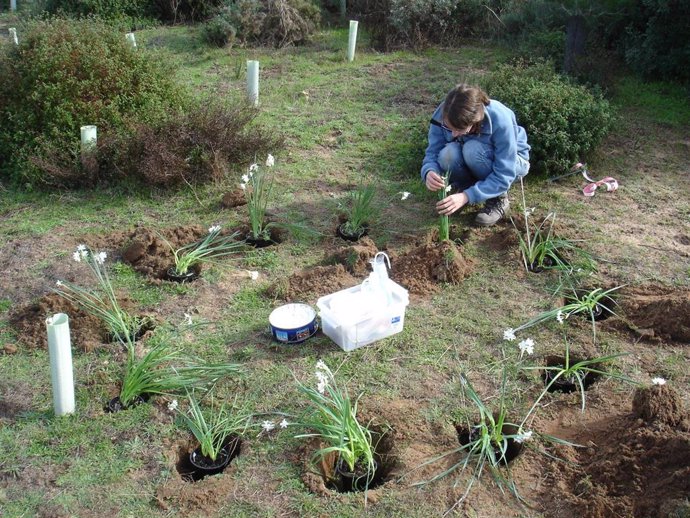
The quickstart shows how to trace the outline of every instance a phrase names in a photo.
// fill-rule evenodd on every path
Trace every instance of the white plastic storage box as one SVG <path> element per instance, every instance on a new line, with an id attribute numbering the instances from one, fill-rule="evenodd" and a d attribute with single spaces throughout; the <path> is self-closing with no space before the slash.
<path id="1" fill-rule="evenodd" d="M 321 321 L 322 331 L 345 351 L 350 351 L 403 331 L 405 311 L 409 303 L 408 291 L 393 281 L 388 279 L 391 298 L 390 303 L 381 300 L 362 292 L 362 284 L 319 298 L 317 304 Z M 350 300 L 355 306 L 344 310 L 342 302 Z"/>

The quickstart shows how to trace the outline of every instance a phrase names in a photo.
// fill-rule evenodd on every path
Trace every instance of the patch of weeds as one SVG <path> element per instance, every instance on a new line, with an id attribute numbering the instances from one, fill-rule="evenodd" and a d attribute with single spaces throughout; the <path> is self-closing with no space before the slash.
<path id="1" fill-rule="evenodd" d="M 0 299 L 0 312 L 8 312 L 12 305 L 12 301 L 8 299 Z"/>
<path id="2" fill-rule="evenodd" d="M 124 289 L 133 300 L 143 306 L 154 306 L 159 304 L 163 301 L 164 297 L 162 290 L 147 283 L 130 265 L 120 262 L 115 262 L 112 266 L 112 270 L 115 275 L 114 279 L 118 288 Z"/>
<path id="3" fill-rule="evenodd" d="M 254 249 L 247 252 L 244 257 L 244 265 L 248 268 L 271 270 L 276 269 L 280 264 L 280 256 L 275 250 L 267 249 Z"/>

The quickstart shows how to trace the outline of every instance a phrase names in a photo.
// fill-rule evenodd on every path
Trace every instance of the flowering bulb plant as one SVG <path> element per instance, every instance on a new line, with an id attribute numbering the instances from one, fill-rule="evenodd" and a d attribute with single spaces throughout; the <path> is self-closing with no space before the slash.
<path id="1" fill-rule="evenodd" d="M 372 434 L 368 427 L 360 423 L 357 418 L 358 403 L 361 395 L 353 402 L 345 389 L 339 388 L 332 372 L 323 361 L 318 361 L 315 373 L 318 382 L 316 387 L 305 385 L 297 380 L 298 390 L 306 396 L 314 410 L 298 424 L 313 431 L 295 436 L 297 438 L 318 437 L 326 445 L 314 454 L 315 458 L 323 459 L 332 452 L 336 453 L 338 460 L 337 464 L 355 474 L 354 486 L 367 489 L 375 474 L 376 466 L 372 441 Z"/>
<path id="2" fill-rule="evenodd" d="M 441 242 L 449 240 L 449 232 L 450 228 L 448 215 L 439 215 L 439 241 Z M 440 201 L 447 197 L 452 187 L 449 183 L 450 172 L 446 172 L 446 174 L 441 176 L 442 180 L 443 178 L 444 187 L 438 191 L 438 197 L 439 201 Z"/>
<path id="3" fill-rule="evenodd" d="M 517 332 L 547 321 L 556 320 L 559 324 L 563 324 L 571 315 L 584 314 L 591 320 L 594 338 L 596 339 L 596 319 L 600 313 L 615 315 L 614 311 L 610 308 L 608 303 L 616 303 L 609 295 L 624 286 L 618 286 L 607 290 L 599 288 L 588 291 L 583 291 L 573 290 L 573 294 L 567 297 L 568 302 L 560 307 L 541 313 L 524 324 L 516 328 L 512 328 L 504 330 L 504 339 L 510 341 L 515 340 Z"/>
<path id="4" fill-rule="evenodd" d="M 591 273 L 597 270 L 597 266 L 591 254 L 580 248 L 573 241 L 555 236 L 553 231 L 556 215 L 551 211 L 539 225 L 532 222 L 530 216 L 534 209 L 528 209 L 526 205 L 523 181 L 521 177 L 523 212 L 525 228 L 524 233 L 518 232 L 519 246 L 526 271 L 533 271 L 537 272 L 546 269 L 556 270 L 570 274 L 576 271 L 584 273 Z M 513 221 L 513 226 L 517 229 Z"/>
<path id="5" fill-rule="evenodd" d="M 379 209 L 374 203 L 376 196 L 376 189 L 374 185 L 361 183 L 356 189 L 347 193 L 345 202 L 341 202 L 339 206 L 345 220 L 341 228 L 344 233 L 348 235 L 361 237 L 365 233 L 367 225 L 372 223 L 378 215 Z"/>
<path id="6" fill-rule="evenodd" d="M 222 378 L 240 374 L 242 370 L 241 366 L 237 364 L 221 363 L 215 364 L 197 361 L 184 356 L 180 348 L 170 348 L 167 342 L 161 341 L 153 346 L 141 359 L 137 358 L 134 346 L 128 346 L 127 357 L 123 379 L 119 397 L 122 407 L 128 407 L 139 397 L 147 395 L 168 395 L 191 389 L 211 386 Z"/>
<path id="7" fill-rule="evenodd" d="M 187 413 L 178 411 L 181 419 L 191 432 L 199 443 L 201 454 L 212 461 L 216 461 L 223 449 L 228 443 L 228 439 L 233 435 L 239 437 L 245 434 L 249 426 L 252 415 L 243 409 L 236 409 L 234 405 L 229 407 L 225 401 L 220 405 L 216 405 L 212 396 L 208 410 L 204 412 L 193 393 L 187 393 L 189 408 Z"/>
<path id="8" fill-rule="evenodd" d="M 515 497 L 520 498 L 508 467 L 510 442 L 515 442 L 520 444 L 532 438 L 533 432 L 525 432 L 517 425 L 506 420 L 508 411 L 505 405 L 505 371 L 498 412 L 494 413 L 486 406 L 464 374 L 460 375 L 461 392 L 463 399 L 468 399 L 479 413 L 479 418 L 475 423 L 466 418 L 466 429 L 470 431 L 466 442 L 454 449 L 423 463 L 420 467 L 435 463 L 442 459 L 460 454 L 459 460 L 447 469 L 426 481 L 419 482 L 413 485 L 424 485 L 438 480 L 458 470 L 462 473 L 469 468 L 472 472 L 464 493 L 454 506 L 459 505 L 468 495 L 473 485 L 487 468 L 501 490 L 507 488 Z M 501 466 L 506 468 L 506 475 L 500 471 Z"/>
<path id="9" fill-rule="evenodd" d="M 561 382 L 565 381 L 574 385 L 579 390 L 581 397 L 581 409 L 583 413 L 585 409 L 585 377 L 592 375 L 604 376 L 625 381 L 630 383 L 634 383 L 632 380 L 625 376 L 612 372 L 603 370 L 602 365 L 609 363 L 619 357 L 627 355 L 629 353 L 618 353 L 585 360 L 579 360 L 573 363 L 571 360 L 569 346 L 568 342 L 566 341 L 565 353 L 563 365 L 530 366 L 522 367 L 525 370 L 543 370 L 546 374 L 545 380 L 548 380 L 545 387 L 524 418 L 520 426 L 524 426 L 531 414 L 535 412 L 540 401 L 560 379 Z"/>
<path id="10" fill-rule="evenodd" d="M 203 239 L 176 249 L 163 236 L 159 234 L 161 238 L 172 251 L 174 259 L 173 274 L 176 276 L 184 276 L 188 274 L 190 269 L 204 262 L 210 262 L 216 258 L 233 254 L 238 252 L 243 246 L 243 242 L 237 240 L 238 232 L 225 236 L 221 236 L 221 228 L 218 224 L 208 228 L 208 233 Z"/>
<path id="11" fill-rule="evenodd" d="M 151 324 L 149 319 L 132 316 L 120 307 L 105 266 L 106 252 L 95 253 L 81 243 L 73 254 L 73 259 L 77 262 L 86 264 L 98 281 L 100 292 L 85 289 L 70 282 L 58 280 L 53 291 L 76 305 L 87 313 L 101 319 L 105 324 L 109 332 L 119 341 L 126 344 L 132 344 L 142 328 Z"/>
<path id="12" fill-rule="evenodd" d="M 265 165 L 266 169 L 263 169 L 256 163 L 251 164 L 247 173 L 242 176 L 240 187 L 244 192 L 249 213 L 250 227 L 250 238 L 257 240 L 270 240 L 270 235 L 269 231 L 272 223 L 266 221 L 266 210 L 272 189 L 273 181 L 267 170 L 274 166 L 275 160 L 273 156 L 269 154 L 266 160 Z"/>

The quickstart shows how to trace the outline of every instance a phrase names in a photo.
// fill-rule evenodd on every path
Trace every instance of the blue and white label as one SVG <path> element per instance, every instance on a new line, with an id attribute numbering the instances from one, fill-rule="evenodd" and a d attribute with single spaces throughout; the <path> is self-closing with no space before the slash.
<path id="1" fill-rule="evenodd" d="M 396 316 L 391 319 L 391 324 L 395 324 L 399 322 L 400 322 L 401 318 L 400 316 Z"/>
<path id="2" fill-rule="evenodd" d="M 280 341 L 288 341 L 288 332 L 285 331 L 275 330 L 276 336 L 276 338 Z"/>

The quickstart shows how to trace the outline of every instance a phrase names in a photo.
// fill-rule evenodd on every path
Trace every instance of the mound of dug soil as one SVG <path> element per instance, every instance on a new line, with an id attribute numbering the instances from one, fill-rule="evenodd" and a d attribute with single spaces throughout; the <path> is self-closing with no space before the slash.
<path id="1" fill-rule="evenodd" d="M 297 272 L 285 280 L 280 281 L 269 288 L 268 293 L 272 296 L 289 302 L 296 301 L 312 301 L 322 296 L 356 285 L 358 281 L 348 273 L 341 264 L 330 266 L 319 266 Z"/>
<path id="2" fill-rule="evenodd" d="M 549 496 L 567 504 L 566 508 L 572 511 L 572 516 L 587 518 L 609 518 L 615 516 L 641 518 L 659 518 L 668 516 L 670 511 L 660 512 L 660 503 L 682 501 L 690 492 L 690 431 L 687 426 L 684 412 L 678 407 L 679 397 L 663 387 L 653 387 L 637 393 L 633 407 L 634 413 L 643 416 L 643 420 L 632 414 L 619 415 L 584 425 L 573 441 L 587 448 L 570 449 L 570 454 L 564 455 L 572 464 L 557 463 L 551 467 L 549 476 L 557 480 L 552 486 L 558 492 Z M 559 512 L 550 516 L 565 516 Z"/>
<path id="3" fill-rule="evenodd" d="M 371 267 L 369 263 L 379 251 L 376 245 L 370 238 L 365 236 L 352 246 L 341 247 L 327 262 L 343 265 L 348 272 L 353 275 L 359 277 L 368 275 L 371 271 Z"/>
<path id="4" fill-rule="evenodd" d="M 20 342 L 28 348 L 47 348 L 47 334 L 45 320 L 57 313 L 66 313 L 69 317 L 69 325 L 72 345 L 84 351 L 90 351 L 102 344 L 106 335 L 106 330 L 101 320 L 84 312 L 76 306 L 56 293 L 50 293 L 41 298 L 38 302 L 23 307 L 11 314 L 9 320 L 10 324 L 15 330 Z"/>
<path id="5" fill-rule="evenodd" d="M 426 243 L 397 259 L 392 266 L 391 274 L 393 279 L 413 293 L 420 294 L 432 293 L 438 290 L 440 283 L 458 284 L 472 272 L 472 262 L 464 257 L 456 245 L 450 241 Z"/>
<path id="6" fill-rule="evenodd" d="M 624 316 L 639 330 L 645 331 L 648 335 L 690 343 L 690 290 L 684 289 L 676 289 L 654 286 L 644 286 L 623 291 L 619 305 Z"/>
<path id="7" fill-rule="evenodd" d="M 134 231 L 123 237 L 124 247 L 122 253 L 123 260 L 139 272 L 154 279 L 164 279 L 167 269 L 173 265 L 173 255 L 170 247 L 155 231 L 142 227 L 137 227 Z M 161 230 L 160 232 L 170 244 L 175 249 L 194 242 L 198 240 L 208 232 L 200 224 L 190 226 L 182 226 L 170 229 Z"/>

